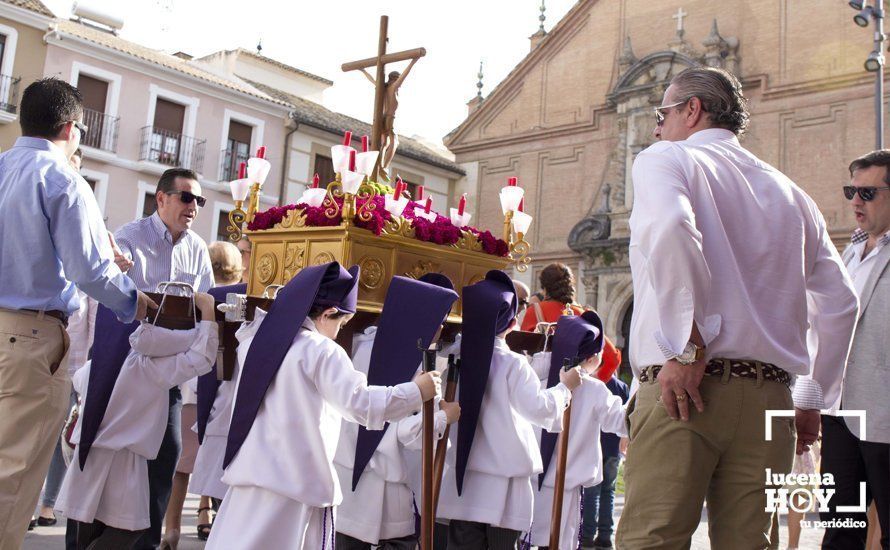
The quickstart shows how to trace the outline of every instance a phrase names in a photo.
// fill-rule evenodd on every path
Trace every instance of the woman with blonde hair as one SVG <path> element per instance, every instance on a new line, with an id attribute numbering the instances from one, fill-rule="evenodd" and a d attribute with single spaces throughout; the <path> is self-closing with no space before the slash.
<path id="1" fill-rule="evenodd" d="M 241 281 L 243 269 L 242 256 L 241 252 L 234 244 L 224 241 L 217 241 L 210 244 L 208 248 L 214 275 L 216 286 L 222 286 L 234 284 Z"/>

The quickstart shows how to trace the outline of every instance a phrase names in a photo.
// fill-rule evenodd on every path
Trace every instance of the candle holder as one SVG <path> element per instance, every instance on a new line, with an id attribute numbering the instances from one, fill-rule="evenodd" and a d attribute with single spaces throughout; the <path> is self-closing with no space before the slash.
<path id="1" fill-rule="evenodd" d="M 517 186 L 507 186 L 502 189 L 499 197 L 504 215 L 503 239 L 508 245 L 511 257 L 518 272 L 526 272 L 530 263 L 529 255 L 531 248 L 530 244 L 524 238 L 532 222 L 532 217 L 519 209 L 524 193 L 523 189 Z"/>
<path id="2" fill-rule="evenodd" d="M 247 218 L 247 214 L 243 209 L 243 200 L 235 200 L 235 209 L 229 212 L 228 219 L 230 224 L 226 227 L 229 234 L 229 240 L 236 243 L 243 237 L 243 230 L 242 228 Z"/>
<path id="3" fill-rule="evenodd" d="M 327 196 L 322 204 L 325 209 L 325 215 L 330 219 L 336 218 L 340 214 L 344 225 L 352 225 L 356 216 L 366 223 L 372 219 L 372 213 L 376 208 L 375 198 L 378 194 L 376 188 L 367 184 L 360 184 L 355 193 L 344 191 L 344 184 L 336 181 L 329 184 Z M 357 208 L 357 198 L 362 198 L 364 202 L 361 207 Z M 342 208 L 337 203 L 336 198 L 342 198 Z"/>

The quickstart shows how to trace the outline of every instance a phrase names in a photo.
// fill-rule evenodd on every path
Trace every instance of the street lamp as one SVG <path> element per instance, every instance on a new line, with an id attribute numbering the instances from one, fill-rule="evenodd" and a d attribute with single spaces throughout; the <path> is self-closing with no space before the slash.
<path id="1" fill-rule="evenodd" d="M 854 17 L 854 22 L 861 27 L 867 27 L 870 20 L 874 20 L 876 29 L 874 33 L 874 48 L 863 65 L 868 72 L 874 72 L 876 77 L 875 92 L 876 140 L 876 149 L 884 149 L 884 118 L 883 114 L 884 74 L 885 59 L 883 55 L 883 45 L 887 38 L 883 30 L 884 13 L 883 6 L 883 0 L 875 0 L 873 6 L 869 5 L 867 0 L 849 0 L 848 5 L 859 12 Z"/>

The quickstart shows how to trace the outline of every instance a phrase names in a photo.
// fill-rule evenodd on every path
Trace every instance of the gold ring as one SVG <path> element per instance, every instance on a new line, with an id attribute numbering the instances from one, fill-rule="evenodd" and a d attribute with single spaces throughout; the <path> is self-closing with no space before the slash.
<path id="1" fill-rule="evenodd" d="M 678 394 L 676 395 L 676 399 L 679 403 L 680 402 L 684 401 L 687 397 L 687 395 L 685 394 Z"/>

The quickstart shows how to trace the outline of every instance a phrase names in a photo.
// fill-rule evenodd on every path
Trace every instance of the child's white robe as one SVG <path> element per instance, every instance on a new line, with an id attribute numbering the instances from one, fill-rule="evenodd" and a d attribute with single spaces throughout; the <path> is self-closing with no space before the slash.
<path id="1" fill-rule="evenodd" d="M 580 501 L 582 488 L 595 486 L 602 481 L 602 454 L 600 442 L 601 430 L 626 437 L 625 408 L 620 397 L 613 394 L 600 380 L 585 374 L 582 385 L 574 391 L 573 395 L 565 487 L 562 512 L 560 536 L 560 549 L 573 549 L 577 547 L 580 521 Z M 558 445 L 554 451 L 542 488 L 538 491 L 538 476 L 532 477 L 535 493 L 534 520 L 532 524 L 531 545 L 544 546 L 549 545 Z"/>
<path id="2" fill-rule="evenodd" d="M 169 330 L 143 322 L 130 337 L 131 351 L 123 364 L 83 470 L 76 459 L 70 463 L 55 508 L 68 518 L 87 523 L 98 520 L 112 527 L 133 531 L 150 527 L 147 461 L 155 458 L 163 440 L 168 418 L 168 395 L 170 388 L 210 371 L 218 349 L 217 324 L 212 321 L 202 321 L 197 328 L 190 330 Z M 79 369 L 74 376 L 75 389 L 86 400 L 90 366 Z M 79 422 L 71 439 L 79 444 L 81 426 Z M 80 450 L 75 449 L 75 458 Z"/>
<path id="3" fill-rule="evenodd" d="M 222 499 L 229 488 L 222 480 L 223 472 L 223 464 L 229 428 L 235 396 L 236 382 L 240 369 L 240 364 L 236 359 L 232 380 L 222 382 L 219 386 L 204 433 L 204 439 L 200 446 L 196 457 L 194 469 L 190 479 L 188 491 L 193 494 Z M 197 425 L 193 428 L 197 431 Z"/>
<path id="4" fill-rule="evenodd" d="M 415 533 L 414 508 L 414 497 L 420 500 L 421 494 L 414 495 L 409 483 L 410 471 L 404 457 L 404 449 L 420 450 L 422 446 L 422 415 L 416 414 L 391 424 L 384 435 L 360 479 L 354 493 L 351 489 L 358 425 L 350 422 L 343 422 L 334 463 L 338 474 L 343 494 L 343 500 L 337 509 L 336 531 L 375 545 L 381 540 L 410 536 Z M 354 336 L 353 364 L 359 372 L 367 373 L 377 327 L 369 327 L 364 334 Z M 437 440 L 443 435 L 446 424 L 445 412 L 437 411 L 435 418 L 435 434 Z"/>
<path id="5" fill-rule="evenodd" d="M 442 519 L 473 521 L 519 531 L 528 531 L 533 515 L 533 492 L 531 477 L 543 470 L 534 426 L 554 431 L 561 430 L 563 413 L 571 398 L 571 392 L 561 383 L 549 389 L 542 389 L 537 376 L 525 357 L 510 350 L 503 338 L 496 338 L 491 368 L 465 475 L 462 497 L 457 495 L 454 462 L 454 451 L 449 451 L 450 467 L 446 471 L 442 485 L 437 516 Z M 452 430 L 452 449 L 456 449 L 457 430 Z"/>
<path id="6" fill-rule="evenodd" d="M 420 409 L 422 401 L 419 389 L 413 381 L 393 387 L 368 386 L 366 376 L 355 370 L 347 353 L 332 340 L 318 333 L 313 322 L 307 318 L 302 329 L 295 338 L 275 378 L 266 393 L 253 424 L 239 451 L 225 471 L 222 481 L 229 486 L 206 549 L 229 549 L 236 541 L 238 548 L 259 548 L 316 549 L 333 538 L 333 512 L 328 509 L 342 502 L 342 491 L 333 465 L 342 419 L 366 425 L 370 429 L 382 429 L 385 422 L 399 420 Z M 238 361 L 243 365 L 256 331 L 266 317 L 258 308 L 255 320 L 239 329 Z"/>

